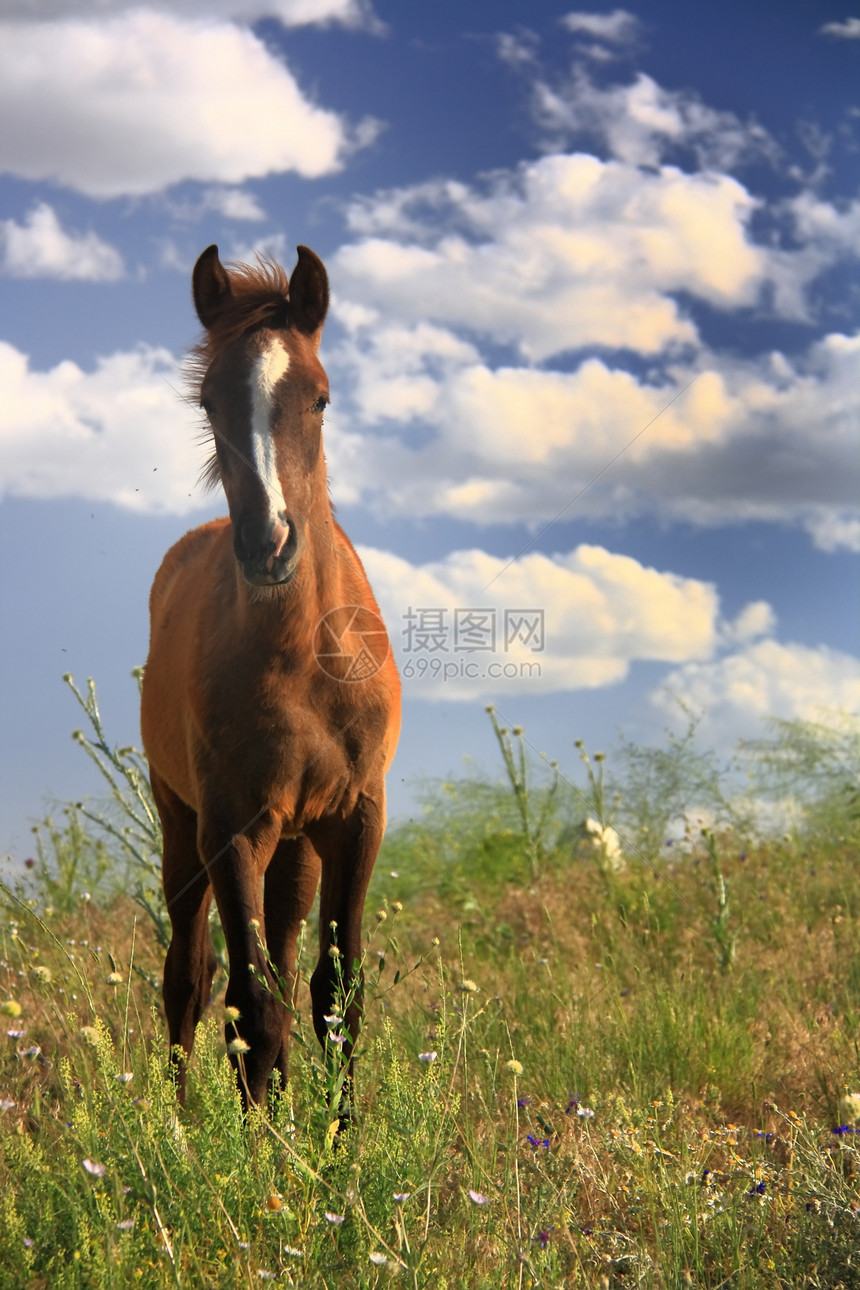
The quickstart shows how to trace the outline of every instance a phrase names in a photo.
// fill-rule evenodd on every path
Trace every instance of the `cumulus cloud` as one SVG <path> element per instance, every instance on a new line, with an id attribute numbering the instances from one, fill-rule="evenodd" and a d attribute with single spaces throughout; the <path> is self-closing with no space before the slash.
<path id="1" fill-rule="evenodd" d="M 703 714 L 699 730 L 706 740 L 717 743 L 755 735 L 764 717 L 817 720 L 823 710 L 857 711 L 860 706 L 860 659 L 825 647 L 814 648 L 766 639 L 717 660 L 687 663 L 670 673 L 660 691 L 652 696 L 653 703 L 681 726 L 689 720 L 688 713 Z"/>
<path id="2" fill-rule="evenodd" d="M 202 504 L 202 491 L 195 486 L 205 456 L 198 443 L 199 419 L 176 394 L 182 382 L 174 358 L 162 349 L 143 347 L 100 360 L 93 372 L 87 372 L 68 360 L 45 372 L 31 370 L 27 357 L 8 343 L 0 342 L 0 386 L 4 393 L 0 408 L 0 493 L 35 498 L 75 496 L 108 501 L 135 511 L 184 513 Z"/>
<path id="3" fill-rule="evenodd" d="M 348 217 L 359 238 L 338 251 L 332 266 L 339 293 L 407 321 L 427 320 L 470 329 L 516 348 L 529 361 L 542 361 L 563 351 L 592 346 L 633 349 L 645 355 L 697 341 L 697 331 L 671 294 L 683 290 L 721 309 L 755 304 L 768 272 L 768 254 L 749 239 L 748 226 L 756 202 L 743 186 L 729 176 L 706 174 L 689 175 L 670 167 L 647 175 L 632 165 L 581 154 L 555 154 L 499 177 L 484 189 L 447 184 L 391 192 L 353 206 Z"/>
<path id="4" fill-rule="evenodd" d="M 84 234 L 67 233 L 63 228 L 53 208 L 45 202 L 36 205 L 22 224 L 10 219 L 0 221 L 0 247 L 2 251 L 2 271 L 10 276 L 27 278 L 44 277 L 67 280 L 111 281 L 124 276 L 124 262 L 119 252 L 91 231 Z"/>
<path id="5" fill-rule="evenodd" d="M 151 193 L 183 180 L 236 186 L 251 177 L 290 170 L 311 179 L 337 170 L 351 147 L 368 141 L 374 129 L 352 130 L 341 117 L 314 104 L 305 96 L 285 64 L 250 30 L 222 21 L 136 8 L 97 22 L 71 18 L 47 22 L 6 22 L 0 33 L 0 113 L 9 124 L 0 137 L 0 170 L 31 181 L 48 180 L 98 198 Z"/>
<path id="6" fill-rule="evenodd" d="M 620 519 L 645 514 L 710 526 L 752 519 L 803 523 L 821 546 L 850 545 L 857 515 L 857 474 L 845 465 L 855 460 L 860 393 L 856 380 L 860 336 L 829 335 L 795 361 L 777 352 L 754 360 L 722 359 L 705 351 L 692 365 L 678 364 L 647 378 L 590 357 L 572 371 L 487 366 L 456 334 L 425 324 L 408 329 L 390 326 L 364 308 L 340 315 L 353 331 L 327 359 L 335 401 L 326 429 L 335 495 L 401 514 L 449 516 L 484 523 L 538 523 L 571 513 Z"/>
<path id="7" fill-rule="evenodd" d="M 451 552 L 444 560 L 417 566 L 388 552 L 364 548 L 360 552 L 386 620 L 409 693 L 463 700 L 492 693 L 540 693 L 605 686 L 623 679 L 636 658 L 672 662 L 710 658 L 719 636 L 719 605 L 715 589 L 707 583 L 648 568 L 631 558 L 583 544 L 570 553 L 555 555 L 531 554 L 513 563 L 474 549 Z"/>
<path id="8" fill-rule="evenodd" d="M 533 86 L 533 109 L 540 126 L 549 133 L 555 146 L 597 144 L 615 158 L 640 166 L 656 166 L 679 155 L 689 155 L 699 167 L 729 170 L 740 161 L 765 157 L 774 160 L 778 153 L 775 142 L 765 129 L 753 121 L 742 122 L 734 113 L 712 109 L 693 90 L 667 90 L 645 73 L 638 73 L 631 83 L 599 87 L 583 67 L 575 66 L 568 79 L 557 84 L 538 78 Z"/>

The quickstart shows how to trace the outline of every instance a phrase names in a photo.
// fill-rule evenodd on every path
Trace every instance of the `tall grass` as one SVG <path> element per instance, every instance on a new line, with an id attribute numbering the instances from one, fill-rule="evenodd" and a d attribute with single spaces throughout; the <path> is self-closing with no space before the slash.
<path id="1" fill-rule="evenodd" d="M 269 1280 L 304 1287 L 694 1286 L 773 1287 L 860 1285 L 856 1253 L 860 1228 L 860 1103 L 844 1096 L 860 1087 L 860 902 L 855 892 L 858 821 L 845 792 L 856 754 L 843 725 L 838 766 L 818 776 L 796 828 L 784 837 L 759 840 L 713 809 L 702 827 L 703 795 L 683 793 L 686 824 L 657 840 L 656 805 L 643 835 L 629 805 L 646 781 L 659 790 L 685 776 L 664 749 L 636 756 L 631 791 L 591 756 L 583 783 L 530 757 L 524 731 L 499 732 L 503 778 L 428 789 L 425 819 L 388 838 L 367 902 L 366 1019 L 358 1051 L 356 1120 L 338 1135 L 331 1111 L 332 1071 L 309 1026 L 307 990 L 297 1000 L 291 1085 L 277 1103 L 244 1117 L 224 1048 L 222 976 L 190 1065 L 188 1106 L 178 1109 L 168 1072 L 158 991 L 160 914 L 110 886 L 109 870 L 84 889 L 87 865 L 126 854 L 118 803 L 96 845 L 89 805 L 73 813 L 74 825 L 42 832 L 42 857 L 26 887 L 4 893 L 0 929 L 0 1233 L 0 1287 L 257 1286 Z M 774 767 L 775 747 L 811 739 L 808 727 L 781 726 L 767 745 L 764 790 L 787 795 Z M 617 829 L 623 854 L 612 866 L 583 823 L 588 816 Z M 67 865 L 66 900 L 50 887 Z M 314 963 L 304 949 L 300 968 L 306 982 Z M 825 827 L 830 793 L 837 828 Z"/>

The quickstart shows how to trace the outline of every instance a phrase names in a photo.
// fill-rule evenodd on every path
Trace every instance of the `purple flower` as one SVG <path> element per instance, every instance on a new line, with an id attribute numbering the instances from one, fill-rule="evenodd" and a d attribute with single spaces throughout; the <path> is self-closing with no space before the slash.
<path id="1" fill-rule="evenodd" d="M 549 1148 L 549 1139 L 545 1138 L 543 1139 L 538 1139 L 531 1134 L 527 1134 L 527 1141 L 535 1148 L 540 1147 Z"/>
<path id="2" fill-rule="evenodd" d="M 531 1104 L 531 1098 L 524 1096 L 517 1099 L 517 1106 L 520 1108 L 524 1108 Z"/>
<path id="3" fill-rule="evenodd" d="M 553 1228 L 541 1229 L 535 1239 L 540 1245 L 541 1249 L 545 1249 L 550 1240 Z"/>
<path id="4" fill-rule="evenodd" d="M 489 1204 L 489 1198 L 476 1190 L 469 1189 L 468 1194 L 470 1199 L 475 1205 L 482 1206 Z"/>

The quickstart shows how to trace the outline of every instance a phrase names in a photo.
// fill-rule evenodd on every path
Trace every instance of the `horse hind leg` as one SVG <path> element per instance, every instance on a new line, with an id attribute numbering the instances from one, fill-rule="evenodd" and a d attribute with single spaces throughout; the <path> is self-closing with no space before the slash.
<path id="1" fill-rule="evenodd" d="M 152 772 L 152 787 L 162 824 L 164 840 L 162 875 L 164 893 L 172 931 L 164 967 L 163 996 L 174 1076 L 177 1083 L 180 1101 L 184 1101 L 187 1061 L 192 1053 L 196 1026 L 209 1000 L 212 980 L 217 964 L 209 933 L 208 918 L 213 891 L 197 853 L 197 816 Z"/>
<path id="2" fill-rule="evenodd" d="M 281 840 L 276 848 L 265 877 L 264 902 L 266 938 L 270 959 L 280 979 L 284 1002 L 282 1042 L 275 1064 L 283 1088 L 287 1084 L 290 1035 L 296 992 L 296 949 L 299 932 L 312 907 L 320 876 L 320 861 L 310 841 L 304 837 Z"/>

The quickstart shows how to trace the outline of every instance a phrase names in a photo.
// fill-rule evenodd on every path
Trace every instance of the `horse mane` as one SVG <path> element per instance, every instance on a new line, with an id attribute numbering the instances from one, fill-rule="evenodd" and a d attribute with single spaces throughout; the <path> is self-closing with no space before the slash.
<path id="1" fill-rule="evenodd" d="M 285 328 L 290 322 L 289 295 L 289 279 L 284 269 L 274 259 L 257 254 L 257 264 L 231 263 L 227 266 L 233 295 L 225 303 L 215 323 L 189 352 L 184 366 L 190 398 L 195 406 L 199 404 L 201 388 L 207 370 L 216 357 L 242 336 L 261 327 Z M 200 482 L 207 491 L 221 483 L 217 456 L 214 450 L 201 471 Z M 211 431 L 207 422 L 201 433 L 201 441 L 208 441 Z"/>

